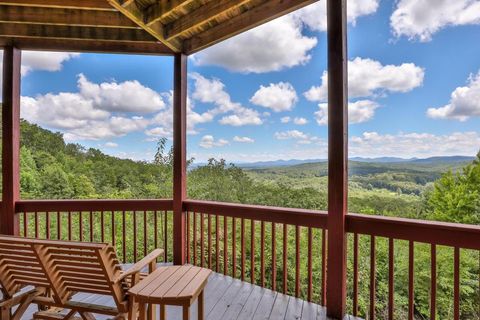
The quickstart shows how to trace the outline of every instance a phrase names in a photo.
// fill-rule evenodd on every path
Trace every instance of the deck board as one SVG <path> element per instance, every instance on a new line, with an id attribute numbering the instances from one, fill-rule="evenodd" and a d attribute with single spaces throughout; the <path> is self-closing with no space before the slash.
<path id="1" fill-rule="evenodd" d="M 307 302 L 300 299 L 279 293 L 217 273 L 213 273 L 210 278 L 205 290 L 205 315 L 207 320 L 249 320 L 253 319 L 272 320 L 327 320 L 325 308 L 319 305 Z M 102 304 L 113 306 L 114 302 L 110 297 L 87 294 L 79 294 L 74 296 L 74 300 L 78 301 Z M 172 306 L 167 306 L 166 311 L 168 320 L 178 320 L 182 319 L 182 311 L 180 307 Z M 33 314 L 36 310 L 36 306 L 31 306 L 22 319 L 31 319 Z M 191 308 L 191 315 L 190 319 L 197 319 L 197 303 L 195 302 Z M 360 320 L 362 319 L 346 316 L 345 320 Z M 109 317 L 103 316 L 98 316 L 97 319 L 101 320 L 105 320 Z"/>

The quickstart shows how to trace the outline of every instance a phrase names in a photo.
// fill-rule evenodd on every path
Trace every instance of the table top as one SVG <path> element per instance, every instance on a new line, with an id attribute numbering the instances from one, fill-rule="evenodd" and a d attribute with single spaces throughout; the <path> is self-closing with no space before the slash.
<path id="1" fill-rule="evenodd" d="M 150 303 L 176 305 L 191 305 L 202 291 L 206 285 L 209 277 L 212 271 L 208 269 L 187 265 L 185 266 L 176 266 L 160 267 L 153 272 L 129 290 L 129 293 L 135 297 L 140 303 Z"/>

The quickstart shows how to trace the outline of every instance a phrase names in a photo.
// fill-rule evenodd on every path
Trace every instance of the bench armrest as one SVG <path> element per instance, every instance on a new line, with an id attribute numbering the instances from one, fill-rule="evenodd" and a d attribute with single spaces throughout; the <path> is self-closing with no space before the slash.
<path id="1" fill-rule="evenodd" d="M 152 263 L 155 263 L 157 258 L 165 253 L 163 249 L 155 249 L 150 253 L 131 267 L 128 269 L 115 279 L 113 281 L 114 283 L 118 283 L 120 282 L 129 276 L 131 276 L 137 274 L 143 269 L 147 266 Z"/>

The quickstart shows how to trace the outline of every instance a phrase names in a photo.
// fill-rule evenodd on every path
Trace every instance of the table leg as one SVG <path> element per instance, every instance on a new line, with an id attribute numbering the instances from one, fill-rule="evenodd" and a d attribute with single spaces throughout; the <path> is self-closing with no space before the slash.
<path id="1" fill-rule="evenodd" d="M 146 320 L 146 309 L 147 307 L 145 303 L 139 303 L 139 318 L 137 319 L 142 320 Z"/>
<path id="2" fill-rule="evenodd" d="M 183 320 L 189 320 L 190 318 L 190 310 L 189 306 L 183 306 Z"/>
<path id="3" fill-rule="evenodd" d="M 147 311 L 148 315 L 147 316 L 149 320 L 156 320 L 156 305 L 154 304 L 149 304 L 148 309 L 148 313 Z"/>
<path id="4" fill-rule="evenodd" d="M 160 320 L 166 320 L 166 309 L 165 305 L 160 305 Z"/>
<path id="5" fill-rule="evenodd" d="M 134 297 L 130 295 L 129 300 L 129 307 L 128 320 L 135 320 L 137 319 L 138 311 L 138 305 L 136 302 Z"/>
<path id="6" fill-rule="evenodd" d="M 198 302 L 198 320 L 203 320 L 204 318 L 204 294 L 203 289 L 198 298 L 197 304 Z"/>

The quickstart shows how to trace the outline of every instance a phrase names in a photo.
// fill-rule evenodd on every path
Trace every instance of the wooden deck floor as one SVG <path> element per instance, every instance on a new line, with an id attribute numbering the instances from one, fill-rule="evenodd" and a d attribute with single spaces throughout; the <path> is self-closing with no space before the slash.
<path id="1" fill-rule="evenodd" d="M 253 285 L 221 274 L 213 273 L 205 290 L 205 314 L 207 320 L 231 320 L 235 319 L 240 320 L 261 319 L 265 320 L 269 319 L 274 320 L 280 319 L 313 320 L 327 320 L 325 309 L 319 305 L 305 301 Z M 72 300 L 102 304 L 113 305 L 113 300 L 109 297 L 85 294 L 77 294 Z M 167 306 L 167 320 L 182 319 L 181 307 Z M 37 307 L 30 307 L 23 319 L 31 319 Z M 191 319 L 197 319 L 197 304 L 195 303 L 191 309 Z M 360 320 L 360 319 L 348 316 L 344 319 L 353 320 Z M 100 316 L 98 319 L 107 319 L 107 317 Z"/>

